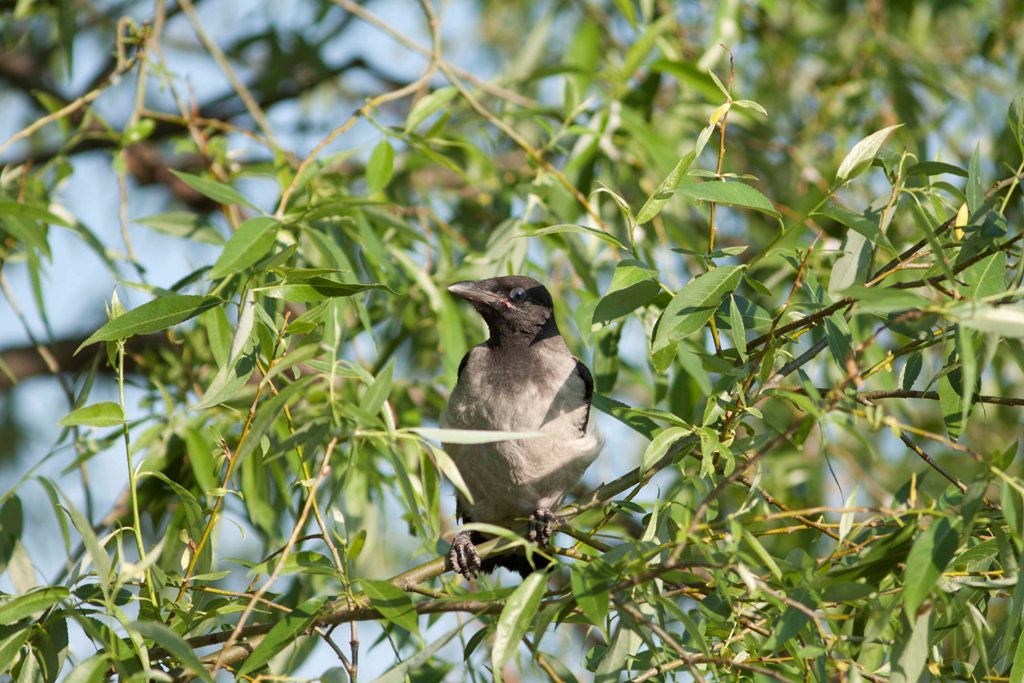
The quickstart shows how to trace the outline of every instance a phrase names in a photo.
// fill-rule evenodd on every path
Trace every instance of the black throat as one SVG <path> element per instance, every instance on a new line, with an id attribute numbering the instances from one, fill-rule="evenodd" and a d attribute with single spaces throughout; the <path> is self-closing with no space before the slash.
<path id="1" fill-rule="evenodd" d="M 559 337 L 560 333 L 553 315 L 542 324 L 538 330 L 535 326 L 525 325 L 516 325 L 515 321 L 503 318 L 496 320 L 487 320 L 490 335 L 486 343 L 489 348 L 494 349 L 522 350 L 527 349 L 548 339 Z"/>

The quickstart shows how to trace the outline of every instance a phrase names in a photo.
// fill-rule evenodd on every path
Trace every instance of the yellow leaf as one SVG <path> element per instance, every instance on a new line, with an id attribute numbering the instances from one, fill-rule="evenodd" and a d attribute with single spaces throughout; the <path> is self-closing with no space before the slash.
<path id="1" fill-rule="evenodd" d="M 731 106 L 729 102 L 726 102 L 719 106 L 712 114 L 709 119 L 709 124 L 716 124 L 725 114 Z"/>
<path id="2" fill-rule="evenodd" d="M 962 228 L 967 225 L 969 215 L 967 203 L 963 203 L 957 213 L 954 223 L 954 231 L 955 235 L 958 240 L 963 239 L 965 233 Z"/>

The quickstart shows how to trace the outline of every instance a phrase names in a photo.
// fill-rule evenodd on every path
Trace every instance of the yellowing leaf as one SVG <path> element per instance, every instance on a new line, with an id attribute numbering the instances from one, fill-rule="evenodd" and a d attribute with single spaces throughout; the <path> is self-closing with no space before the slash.
<path id="1" fill-rule="evenodd" d="M 954 223 L 955 235 L 958 240 L 963 239 L 964 235 L 964 231 L 962 228 L 967 225 L 969 214 L 968 204 L 965 201 L 960 207 L 957 213 Z"/>
<path id="2" fill-rule="evenodd" d="M 724 116 L 731 106 L 731 102 L 726 102 L 721 105 L 713 112 L 709 118 L 709 124 L 715 124 Z"/>

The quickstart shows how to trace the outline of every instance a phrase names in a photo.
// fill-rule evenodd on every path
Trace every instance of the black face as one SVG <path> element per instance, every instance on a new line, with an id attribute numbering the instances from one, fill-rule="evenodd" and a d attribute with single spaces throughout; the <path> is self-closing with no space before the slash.
<path id="1" fill-rule="evenodd" d="M 551 296 L 543 285 L 529 277 L 519 276 L 504 276 L 476 281 L 467 281 L 455 283 L 448 288 L 450 292 L 469 301 L 485 320 L 490 330 L 492 343 L 512 342 L 518 340 L 533 341 L 544 331 L 550 329 L 557 334 L 553 316 L 553 306 Z"/>

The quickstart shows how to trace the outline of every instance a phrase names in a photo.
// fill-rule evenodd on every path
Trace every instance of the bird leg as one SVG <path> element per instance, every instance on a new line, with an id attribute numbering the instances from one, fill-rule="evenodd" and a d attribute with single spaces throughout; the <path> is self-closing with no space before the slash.
<path id="1" fill-rule="evenodd" d="M 453 539 L 448 557 L 453 570 L 469 580 L 474 578 L 481 568 L 481 560 L 468 532 L 463 530 Z"/>
<path id="2" fill-rule="evenodd" d="M 531 542 L 535 542 L 542 546 L 546 546 L 550 540 L 554 532 L 553 523 L 555 519 L 554 515 L 550 510 L 543 508 L 539 508 L 530 515 L 527 537 Z"/>

